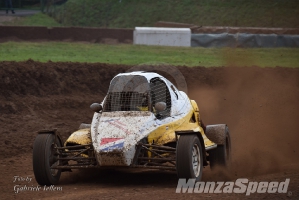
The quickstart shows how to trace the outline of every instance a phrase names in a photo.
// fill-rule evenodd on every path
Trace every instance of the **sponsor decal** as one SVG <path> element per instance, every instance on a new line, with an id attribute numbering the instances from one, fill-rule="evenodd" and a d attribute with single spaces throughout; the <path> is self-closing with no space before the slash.
<path id="1" fill-rule="evenodd" d="M 103 152 L 107 151 L 111 151 L 116 149 L 120 149 L 123 148 L 124 144 L 124 138 L 102 138 L 100 144 L 100 151 L 104 151 Z"/>
<path id="2" fill-rule="evenodd" d="M 126 133 L 126 135 L 132 134 L 131 133 L 127 128 L 126 129 L 127 125 L 122 123 L 122 122 L 119 121 L 119 119 L 108 119 L 110 120 L 101 121 L 104 122 L 108 123 L 115 127 L 121 130 Z"/>

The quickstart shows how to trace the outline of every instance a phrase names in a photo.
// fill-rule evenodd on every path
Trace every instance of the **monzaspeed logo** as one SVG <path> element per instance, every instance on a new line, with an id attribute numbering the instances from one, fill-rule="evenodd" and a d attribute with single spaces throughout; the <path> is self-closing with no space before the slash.
<path id="1" fill-rule="evenodd" d="M 282 182 L 256 182 L 250 181 L 245 178 L 241 178 L 233 182 L 195 182 L 195 179 L 179 179 L 178 184 L 176 189 L 176 193 L 187 193 L 185 192 L 192 193 L 245 193 L 248 197 L 252 193 L 286 193 L 289 185 L 290 179 L 288 178 Z"/>

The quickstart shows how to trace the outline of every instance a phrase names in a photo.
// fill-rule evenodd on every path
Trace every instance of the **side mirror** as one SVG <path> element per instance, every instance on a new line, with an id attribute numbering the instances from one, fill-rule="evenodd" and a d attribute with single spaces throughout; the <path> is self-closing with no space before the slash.
<path id="1" fill-rule="evenodd" d="M 103 109 L 101 104 L 97 103 L 94 103 L 90 105 L 91 110 L 93 110 L 93 111 L 98 113 Z"/>
<path id="2" fill-rule="evenodd" d="M 166 108 L 166 103 L 164 102 L 157 102 L 154 107 L 157 112 L 161 112 L 165 110 Z"/>

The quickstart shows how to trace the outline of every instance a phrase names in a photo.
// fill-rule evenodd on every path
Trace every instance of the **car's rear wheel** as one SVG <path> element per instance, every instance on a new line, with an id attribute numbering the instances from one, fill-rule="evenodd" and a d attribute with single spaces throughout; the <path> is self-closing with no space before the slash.
<path id="1" fill-rule="evenodd" d="M 201 179 L 202 175 L 203 164 L 202 147 L 199 138 L 195 135 L 181 135 L 178 142 L 176 151 L 176 167 L 178 178 L 184 178 L 188 179 L 191 178 L 195 178 L 197 182 Z"/>
<path id="2" fill-rule="evenodd" d="M 229 132 L 228 128 L 226 125 L 224 135 L 225 139 L 223 144 L 219 144 L 218 143 L 217 148 L 213 149 L 208 152 L 209 154 L 209 160 L 211 169 L 213 169 L 217 166 L 228 168 L 230 164 L 231 158 L 231 144 Z"/>
<path id="3" fill-rule="evenodd" d="M 59 164 L 58 155 L 57 156 L 55 149 L 54 151 L 54 146 L 61 147 L 62 145 L 59 139 L 57 137 L 55 142 L 55 135 L 50 133 L 44 133 L 42 134 L 38 134 L 35 140 L 33 148 L 33 169 L 36 180 L 40 185 L 52 185 L 57 184 L 60 178 L 61 172 L 61 170 L 57 169 L 51 169 L 51 167 L 56 166 Z"/>

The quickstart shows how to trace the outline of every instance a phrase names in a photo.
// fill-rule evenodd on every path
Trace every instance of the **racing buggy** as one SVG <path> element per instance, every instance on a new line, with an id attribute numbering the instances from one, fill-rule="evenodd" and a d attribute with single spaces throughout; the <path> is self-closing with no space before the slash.
<path id="1" fill-rule="evenodd" d="M 40 185 L 50 185 L 57 184 L 60 178 L 61 172 L 85 168 L 117 168 L 121 167 L 134 168 L 140 168 L 176 171 L 178 178 L 194 178 L 197 182 L 202 178 L 203 167 L 209 165 L 212 169 L 218 165 L 227 167 L 230 161 L 231 145 L 229 131 L 227 125 L 221 124 L 204 126 L 201 119 L 198 106 L 194 100 L 190 100 L 185 92 L 179 90 L 169 81 L 158 73 L 137 71 L 138 72 L 120 73 L 111 80 L 107 95 L 101 103 L 94 103 L 90 106 L 94 113 L 91 124 L 81 124 L 78 130 L 71 134 L 64 143 L 55 129 L 39 131 L 33 146 L 33 167 L 35 178 Z"/>

